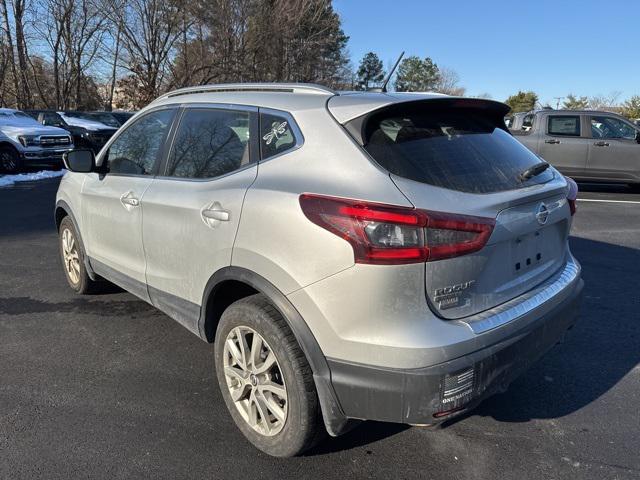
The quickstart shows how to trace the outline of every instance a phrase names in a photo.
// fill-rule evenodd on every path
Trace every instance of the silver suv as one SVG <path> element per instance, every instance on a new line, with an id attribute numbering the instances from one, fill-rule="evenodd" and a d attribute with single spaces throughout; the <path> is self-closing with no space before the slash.
<path id="1" fill-rule="evenodd" d="M 73 150 L 65 159 L 69 171 L 59 187 L 55 213 L 67 282 L 77 293 L 88 293 L 106 279 L 151 303 L 205 341 L 214 343 L 217 378 L 230 413 L 240 430 L 258 448 L 277 457 L 295 455 L 310 447 L 326 432 L 335 437 L 365 419 L 412 424 L 436 424 L 470 410 L 484 398 L 502 389 L 561 338 L 575 322 L 582 283 L 579 266 L 567 247 L 575 198 L 567 180 L 510 136 L 503 119 L 508 107 L 499 102 L 424 94 L 338 93 L 319 86 L 294 84 L 212 85 L 183 89 L 162 96 L 140 112 L 108 142 L 95 159 L 91 151 Z"/>

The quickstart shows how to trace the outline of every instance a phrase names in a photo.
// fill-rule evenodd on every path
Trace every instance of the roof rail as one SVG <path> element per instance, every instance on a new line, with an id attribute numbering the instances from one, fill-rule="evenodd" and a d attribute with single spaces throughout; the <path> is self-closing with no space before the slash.
<path id="1" fill-rule="evenodd" d="M 329 95 L 338 95 L 336 91 L 320 85 L 304 83 L 239 83 L 235 84 L 218 84 L 195 86 L 183 88 L 169 92 L 157 98 L 157 100 L 183 95 L 198 93 L 217 92 L 272 92 L 295 93 L 305 93 Z"/>

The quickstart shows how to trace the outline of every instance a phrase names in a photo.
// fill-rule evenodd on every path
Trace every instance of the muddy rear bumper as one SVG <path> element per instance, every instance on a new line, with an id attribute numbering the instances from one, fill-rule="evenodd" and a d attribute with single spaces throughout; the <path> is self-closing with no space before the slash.
<path id="1" fill-rule="evenodd" d="M 579 279 L 572 286 L 572 292 L 564 300 L 519 331 L 517 335 L 472 353 L 432 366 L 416 369 L 388 369 L 328 359 L 332 383 L 343 412 L 349 418 L 416 424 L 433 424 L 456 416 L 472 408 L 485 398 L 504 389 L 516 378 L 557 343 L 576 322 L 583 285 L 583 281 Z"/>

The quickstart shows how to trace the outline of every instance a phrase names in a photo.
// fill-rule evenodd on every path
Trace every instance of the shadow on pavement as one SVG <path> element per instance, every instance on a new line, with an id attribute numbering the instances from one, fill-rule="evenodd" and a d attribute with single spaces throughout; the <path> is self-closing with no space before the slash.
<path id="1" fill-rule="evenodd" d="M 579 192 L 615 193 L 626 194 L 636 194 L 640 192 L 640 190 L 634 189 L 627 184 L 619 184 L 597 183 L 583 183 L 578 183 L 579 188 Z"/>
<path id="2" fill-rule="evenodd" d="M 564 342 L 553 349 L 527 372 L 513 383 L 507 392 L 488 399 L 466 416 L 478 415 L 487 416 L 503 422 L 526 422 L 532 419 L 552 419 L 570 414 L 590 404 L 606 393 L 640 363 L 640 323 L 639 319 L 640 297 L 637 292 L 638 270 L 640 263 L 640 250 L 580 238 L 572 237 L 570 243 L 574 254 L 582 264 L 585 286 L 579 320 L 567 336 Z"/>
<path id="3" fill-rule="evenodd" d="M 573 253 L 582 264 L 585 286 L 580 316 L 576 325 L 568 334 L 564 343 L 559 344 L 511 385 L 506 393 L 491 397 L 469 413 L 444 424 L 444 429 L 474 415 L 490 417 L 501 422 L 527 422 L 533 419 L 553 419 L 568 415 L 592 403 L 605 394 L 640 363 L 640 296 L 637 292 L 638 270 L 640 263 L 640 250 L 580 238 L 572 237 L 570 241 Z M 370 422 L 365 422 L 342 437 L 325 442 L 308 454 L 315 455 L 358 447 L 395 435 L 405 430 L 409 426 Z"/>
<path id="4" fill-rule="evenodd" d="M 2 226 L 0 230 L 0 237 L 39 233 L 50 231 L 55 235 L 54 211 L 56 194 L 60 180 L 60 176 L 55 178 L 30 182 L 20 182 L 8 187 L 0 188 L 0 204 L 2 208 L 0 215 Z"/>

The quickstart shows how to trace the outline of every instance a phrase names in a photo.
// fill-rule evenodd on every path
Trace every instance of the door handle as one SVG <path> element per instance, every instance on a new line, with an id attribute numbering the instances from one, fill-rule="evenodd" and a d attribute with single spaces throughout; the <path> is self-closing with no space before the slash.
<path id="1" fill-rule="evenodd" d="M 550 144 L 560 144 L 561 142 L 560 140 L 556 139 L 548 139 L 550 140 L 545 140 L 545 143 Z"/>
<path id="2" fill-rule="evenodd" d="M 218 202 L 214 202 L 204 207 L 201 211 L 201 215 L 202 219 L 207 226 L 211 228 L 214 228 L 219 225 L 220 222 L 226 222 L 230 220 L 230 212 L 222 208 L 222 205 Z"/>
<path id="3" fill-rule="evenodd" d="M 595 146 L 606 147 L 610 146 L 609 145 L 609 143 L 604 141 L 599 141 L 594 143 Z"/>
<path id="4" fill-rule="evenodd" d="M 138 198 L 134 196 L 133 192 L 129 191 L 121 196 L 120 199 L 121 203 L 129 210 L 130 208 L 128 207 L 137 207 L 141 204 Z"/>
<path id="5" fill-rule="evenodd" d="M 228 211 L 225 210 L 207 209 L 202 211 L 202 216 L 207 219 L 223 221 L 229 221 L 230 215 Z"/>

